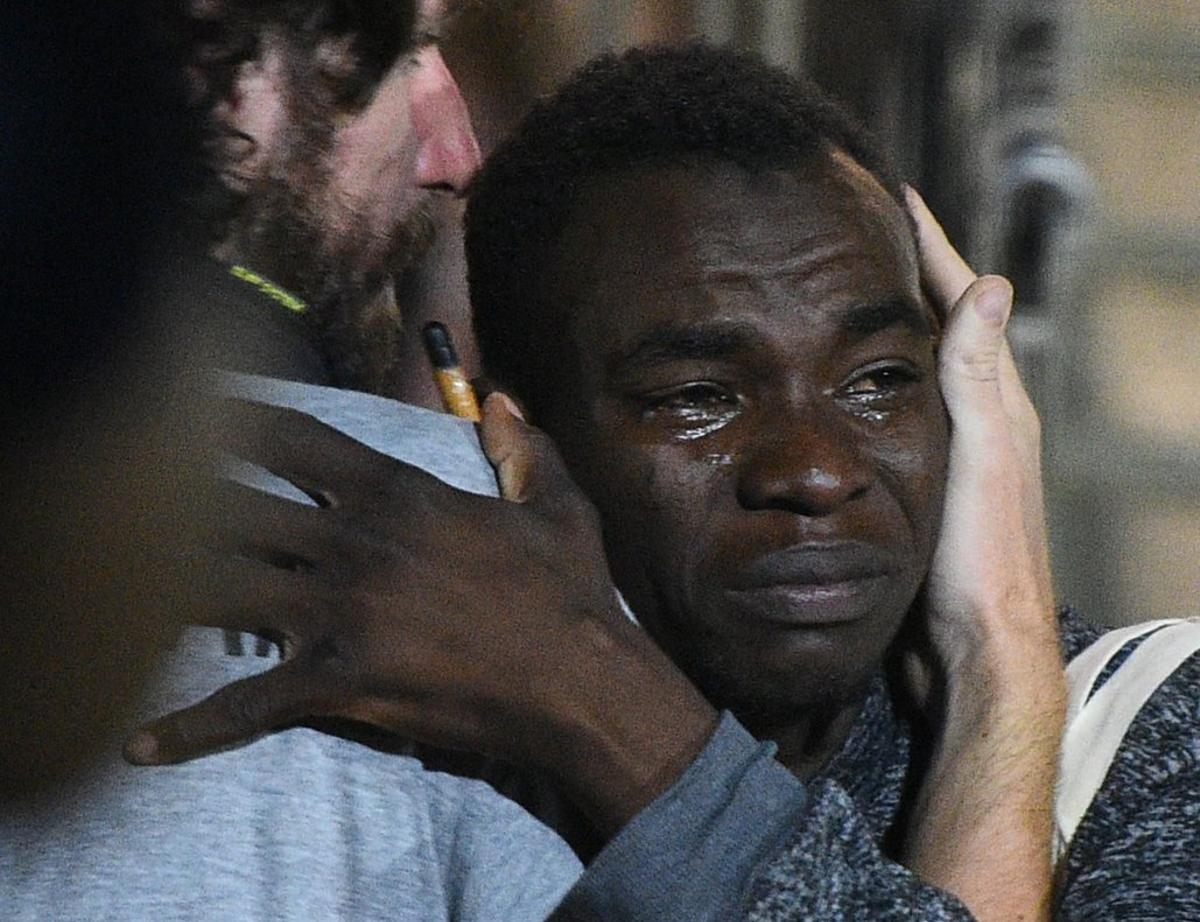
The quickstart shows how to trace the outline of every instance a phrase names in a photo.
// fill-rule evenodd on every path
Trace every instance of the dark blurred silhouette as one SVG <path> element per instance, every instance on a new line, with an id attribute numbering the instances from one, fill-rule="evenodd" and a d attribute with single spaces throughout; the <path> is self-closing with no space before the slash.
<path id="1" fill-rule="evenodd" d="M 4 503 L 0 518 L 4 562 L 0 584 L 4 636 L 0 649 L 0 691 L 3 701 L 0 797 L 12 801 L 56 789 L 83 768 L 135 700 L 157 648 L 184 613 L 168 573 L 181 560 L 168 539 L 194 496 L 184 471 L 184 436 L 197 422 L 177 401 L 186 360 L 176 337 L 187 321 L 160 308 L 152 273 L 169 236 L 181 233 L 172 205 L 184 184 L 191 134 L 169 51 L 145 15 L 162 4 L 85 5 L 50 2 L 4 5 L 0 18 L 0 178 L 6 201 L 0 216 L 0 249 L 5 261 L 0 290 L 5 335 L 0 340 Z"/>

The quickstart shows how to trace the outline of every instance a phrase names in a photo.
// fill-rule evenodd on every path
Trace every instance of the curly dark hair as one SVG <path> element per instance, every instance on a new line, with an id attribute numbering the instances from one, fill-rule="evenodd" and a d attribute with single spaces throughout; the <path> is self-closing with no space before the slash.
<path id="1" fill-rule="evenodd" d="M 183 61 L 201 154 L 195 179 L 201 211 L 213 222 L 212 234 L 220 237 L 229 219 L 238 214 L 246 195 L 223 187 L 215 178 L 237 155 L 230 152 L 245 149 L 251 139 L 241 137 L 214 115 L 219 102 L 229 96 L 240 66 L 259 57 L 265 36 L 272 35 L 283 41 L 289 53 L 291 76 L 303 82 L 302 93 L 309 111 L 353 111 L 368 104 L 378 85 L 400 56 L 412 50 L 422 39 L 417 33 L 417 0 L 178 0 L 162 29 L 178 60 Z"/>
<path id="2" fill-rule="evenodd" d="M 582 67 L 553 97 L 534 108 L 511 138 L 497 149 L 471 186 L 466 216 L 466 249 L 474 328 L 486 373 L 497 383 L 512 390 L 540 418 L 538 394 L 571 357 L 563 309 L 542 299 L 541 280 L 584 185 L 604 174 L 665 164 L 727 162 L 751 172 L 793 169 L 833 147 L 843 150 L 872 174 L 902 206 L 905 199 L 894 168 L 857 123 L 810 82 L 764 64 L 760 59 L 701 43 L 675 47 L 658 47 L 605 55 Z"/>

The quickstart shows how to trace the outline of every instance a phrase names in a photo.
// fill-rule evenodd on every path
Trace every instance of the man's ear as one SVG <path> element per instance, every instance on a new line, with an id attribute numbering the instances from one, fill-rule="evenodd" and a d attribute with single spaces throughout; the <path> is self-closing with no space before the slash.
<path id="1" fill-rule="evenodd" d="M 219 173 L 226 185 L 243 190 L 262 176 L 283 140 L 287 129 L 286 85 L 287 75 L 282 44 L 278 37 L 265 33 L 258 43 L 258 54 L 240 64 L 222 97 L 213 101 L 211 115 L 216 131 L 214 154 L 220 164 Z"/>

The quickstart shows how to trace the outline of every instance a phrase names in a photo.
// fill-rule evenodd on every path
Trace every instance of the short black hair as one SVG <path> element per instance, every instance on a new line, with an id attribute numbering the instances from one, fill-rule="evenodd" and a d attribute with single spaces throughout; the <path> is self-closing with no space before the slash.
<path id="1" fill-rule="evenodd" d="M 904 197 L 895 170 L 860 125 L 809 81 L 765 64 L 761 59 L 699 42 L 682 46 L 646 48 L 605 55 L 584 66 L 553 97 L 535 106 L 515 133 L 489 159 L 470 188 L 466 219 L 466 249 L 474 328 L 486 373 L 498 384 L 513 391 L 539 418 L 538 384 L 554 380 L 568 347 L 564 312 L 542 302 L 541 282 L 556 245 L 586 184 L 605 174 L 668 164 L 726 162 L 751 172 L 790 170 L 837 147 L 871 173 L 903 208 Z"/>

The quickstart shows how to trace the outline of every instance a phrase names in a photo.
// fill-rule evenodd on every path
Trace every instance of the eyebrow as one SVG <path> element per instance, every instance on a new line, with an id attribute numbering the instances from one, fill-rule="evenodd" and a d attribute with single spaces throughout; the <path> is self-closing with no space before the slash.
<path id="1" fill-rule="evenodd" d="M 844 331 L 862 337 L 866 337 L 895 325 L 904 326 L 920 338 L 932 338 L 935 334 L 932 319 L 928 312 L 908 298 L 890 298 L 884 300 L 860 304 L 851 308 L 838 318 L 838 325 Z"/>
<path id="2" fill-rule="evenodd" d="M 667 324 L 653 328 L 625 349 L 609 357 L 605 364 L 610 376 L 673 361 L 723 359 L 735 354 L 751 351 L 762 344 L 761 336 L 752 326 L 736 323 L 716 323 L 703 326 L 682 326 Z"/>
<path id="3" fill-rule="evenodd" d="M 762 345 L 761 334 L 751 325 L 728 322 L 697 326 L 685 326 L 666 324 L 653 328 L 626 348 L 610 357 L 605 364 L 610 376 L 673 361 L 724 359 L 739 353 L 752 351 Z M 936 334 L 930 313 L 908 298 L 899 297 L 855 305 L 836 319 L 839 330 L 859 338 L 864 338 L 896 325 L 904 327 L 920 338 L 933 338 Z"/>

